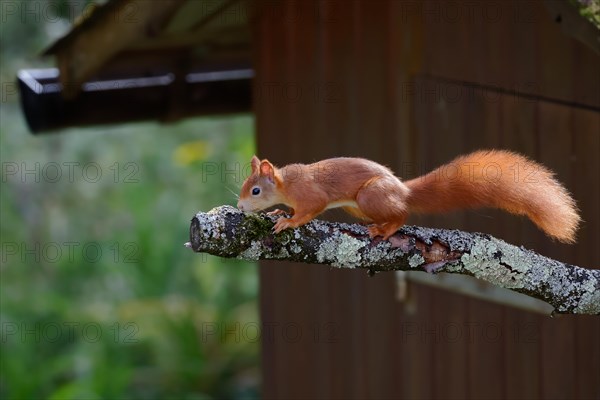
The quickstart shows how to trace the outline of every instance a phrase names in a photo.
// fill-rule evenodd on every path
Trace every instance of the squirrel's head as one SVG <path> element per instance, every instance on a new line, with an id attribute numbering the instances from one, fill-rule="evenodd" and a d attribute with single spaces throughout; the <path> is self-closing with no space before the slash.
<path id="1" fill-rule="evenodd" d="M 241 189 L 239 200 L 237 206 L 240 210 L 253 212 L 265 209 L 282 202 L 279 186 L 281 182 L 277 169 L 266 159 L 261 161 L 255 156 L 253 156 L 251 162 L 252 173 L 244 182 Z"/>

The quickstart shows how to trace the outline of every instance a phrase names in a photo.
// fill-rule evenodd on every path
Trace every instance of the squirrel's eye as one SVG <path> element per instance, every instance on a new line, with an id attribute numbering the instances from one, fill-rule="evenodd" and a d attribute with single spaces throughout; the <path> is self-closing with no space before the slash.
<path id="1" fill-rule="evenodd" d="M 260 194 L 260 188 L 256 187 L 252 189 L 252 195 L 254 195 L 255 196 Z"/>

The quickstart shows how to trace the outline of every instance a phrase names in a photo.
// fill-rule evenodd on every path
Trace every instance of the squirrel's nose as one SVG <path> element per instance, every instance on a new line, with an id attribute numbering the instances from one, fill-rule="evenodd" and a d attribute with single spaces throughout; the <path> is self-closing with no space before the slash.
<path id="1" fill-rule="evenodd" d="M 237 208 L 241 210 L 242 211 L 244 211 L 244 208 L 242 203 L 240 202 L 242 201 L 238 201 L 237 206 Z"/>

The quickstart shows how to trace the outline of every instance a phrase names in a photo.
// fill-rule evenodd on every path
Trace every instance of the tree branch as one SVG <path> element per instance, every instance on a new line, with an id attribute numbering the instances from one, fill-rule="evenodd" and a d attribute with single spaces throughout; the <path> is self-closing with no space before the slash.
<path id="1" fill-rule="evenodd" d="M 220 206 L 206 213 L 200 212 L 191 220 L 190 242 L 185 244 L 196 252 L 203 252 L 223 257 L 250 260 L 271 259 L 323 264 L 344 268 L 366 269 L 371 273 L 378 271 L 409 270 L 425 270 L 429 272 L 455 273 L 473 276 L 497 286 L 520 292 L 547 302 L 555 308 L 555 312 L 567 314 L 591 314 L 600 315 L 600 270 L 591 270 L 567 264 L 544 257 L 532 251 L 512 245 L 486 234 L 409 226 L 405 226 L 386 242 L 380 238 L 370 239 L 365 225 L 338 223 L 315 220 L 299 228 L 287 230 L 276 235 L 271 232 L 276 218 L 261 214 L 244 213 L 230 206 Z"/>

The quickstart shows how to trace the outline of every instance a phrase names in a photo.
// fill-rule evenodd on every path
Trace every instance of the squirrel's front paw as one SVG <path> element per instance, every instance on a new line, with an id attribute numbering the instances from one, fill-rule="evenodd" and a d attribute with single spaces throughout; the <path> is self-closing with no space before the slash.
<path id="1" fill-rule="evenodd" d="M 273 228 L 274 233 L 279 233 L 284 230 L 291 227 L 294 227 L 294 225 L 289 219 L 282 217 L 280 217 L 276 222 Z"/>
<path id="2" fill-rule="evenodd" d="M 268 216 L 273 216 L 283 214 L 285 213 L 285 211 L 280 209 L 276 209 L 271 211 L 270 211 L 266 213 Z"/>

